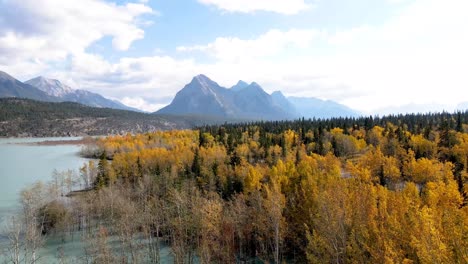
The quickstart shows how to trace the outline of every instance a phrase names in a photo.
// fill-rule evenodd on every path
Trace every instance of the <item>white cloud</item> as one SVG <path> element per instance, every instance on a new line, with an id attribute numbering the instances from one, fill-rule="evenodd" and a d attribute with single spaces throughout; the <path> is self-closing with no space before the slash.
<path id="1" fill-rule="evenodd" d="M 127 50 L 134 41 L 144 37 L 144 32 L 137 21 L 140 16 L 146 14 L 150 14 L 154 11 L 149 7 L 140 3 L 130 3 L 123 5 L 119 5 L 98 0 L 82 0 L 78 1 L 68 0 L 57 1 L 53 0 L 24 0 L 20 1 L 0 1 L 0 41 L 0 65 L 12 64 L 16 62 L 32 60 L 47 62 L 64 60 L 70 55 L 83 53 L 90 45 L 106 36 L 111 37 L 113 46 L 116 50 Z"/>
<path id="2" fill-rule="evenodd" d="M 178 51 L 186 52 L 191 51 L 199 51 L 204 52 L 220 60 L 227 61 L 238 61 L 246 59 L 250 59 L 260 57 L 267 57 L 276 55 L 289 49 L 304 49 L 310 46 L 313 40 L 321 34 L 318 30 L 306 30 L 292 29 L 288 31 L 271 30 L 260 36 L 254 39 L 243 40 L 235 37 L 219 37 L 212 43 L 205 45 L 199 45 L 188 47 L 183 46 L 177 47 Z"/>
<path id="3" fill-rule="evenodd" d="M 335 33 L 328 36 L 328 42 L 333 45 L 349 45 L 358 40 L 362 41 L 362 38 L 375 33 L 375 28 L 374 28 L 370 26 L 366 25 L 364 26 L 360 26 L 349 30 L 339 31 Z"/>
<path id="4" fill-rule="evenodd" d="M 198 66 L 191 60 L 179 60 L 166 56 L 141 57 L 137 58 L 122 58 L 114 63 L 110 63 L 100 56 L 91 54 L 82 54 L 71 58 L 71 67 L 65 71 L 61 71 L 49 72 L 48 77 L 64 80 L 73 88 L 85 89 L 97 92 L 107 97 L 115 98 L 135 107 L 148 111 L 152 111 L 168 104 L 175 93 L 189 81 L 194 76 L 199 73 Z"/>
<path id="5" fill-rule="evenodd" d="M 166 105 L 167 104 L 152 104 L 147 102 L 147 101 L 140 97 L 125 97 L 123 98 L 122 98 L 121 102 L 128 106 L 135 108 L 140 109 L 147 112 L 154 112 L 160 109 Z"/>
<path id="6" fill-rule="evenodd" d="M 278 13 L 288 15 L 293 15 L 312 7 L 312 5 L 308 4 L 303 0 L 197 0 L 201 3 L 207 5 L 212 5 L 224 11 L 231 12 L 251 13 L 257 11 L 265 11 Z"/>

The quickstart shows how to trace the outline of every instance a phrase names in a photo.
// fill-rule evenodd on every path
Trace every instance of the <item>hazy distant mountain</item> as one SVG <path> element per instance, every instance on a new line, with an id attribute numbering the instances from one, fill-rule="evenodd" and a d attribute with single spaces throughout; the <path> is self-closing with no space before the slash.
<path id="1" fill-rule="evenodd" d="M 40 101 L 53 102 L 59 102 L 66 101 L 75 102 L 94 107 L 109 108 L 120 109 L 124 110 L 141 111 L 137 109 L 129 107 L 117 101 L 108 99 L 96 93 L 94 93 L 84 90 L 75 90 L 57 80 L 38 77 L 30 80 L 24 83 L 4 72 L 0 71 L 0 98 L 14 97 L 31 99 Z"/>
<path id="2" fill-rule="evenodd" d="M 27 81 L 25 83 L 35 87 L 48 94 L 48 95 L 58 97 L 60 101 L 66 101 L 75 102 L 94 107 L 109 108 L 126 110 L 139 111 L 138 109 L 133 108 L 126 106 L 120 102 L 108 99 L 104 97 L 99 94 L 91 92 L 84 90 L 76 90 L 62 83 L 58 80 L 45 78 L 41 76 Z"/>
<path id="3" fill-rule="evenodd" d="M 458 110 L 468 110 L 468 102 L 463 102 L 459 104 L 458 104 L 456 108 Z"/>
<path id="4" fill-rule="evenodd" d="M 0 71 L 0 97 L 9 97 L 26 98 L 43 101 L 58 101 L 58 99 L 53 96 L 51 96 L 37 88 L 32 86 L 28 84 L 23 83 L 11 76 L 4 72 Z"/>
<path id="5" fill-rule="evenodd" d="M 284 111 L 288 113 L 293 116 L 297 117 L 301 117 L 301 115 L 297 110 L 295 106 L 285 97 L 281 91 L 276 91 L 271 94 L 271 98 L 272 97 L 274 103 L 278 106 Z"/>
<path id="6" fill-rule="evenodd" d="M 237 91 L 232 91 L 233 100 L 234 104 L 237 108 L 237 116 L 245 118 L 260 119 L 273 120 L 286 119 L 290 119 L 294 117 L 291 113 L 287 112 L 279 106 L 274 103 L 272 96 L 265 92 L 257 83 L 254 82 L 246 87 Z"/>
<path id="7" fill-rule="evenodd" d="M 239 80 L 237 84 L 230 88 L 233 91 L 239 91 L 245 88 L 250 85 L 248 83 L 241 80 Z"/>
<path id="8" fill-rule="evenodd" d="M 250 84 L 240 80 L 236 85 L 228 89 L 221 86 L 204 75 L 198 75 L 192 79 L 192 81 L 179 91 L 171 103 L 157 112 L 159 114 L 186 115 L 194 115 L 215 116 L 229 118 L 256 120 L 260 119 L 265 120 L 277 120 L 292 119 L 302 117 L 316 117 L 321 118 L 339 116 L 356 116 L 360 114 L 347 107 L 331 101 L 327 101 L 311 98 L 287 98 L 279 91 L 269 94 L 264 91 L 261 86 L 254 82 Z"/>
<path id="9" fill-rule="evenodd" d="M 426 113 L 433 112 L 431 113 L 447 111 L 451 112 L 455 110 L 453 106 L 435 103 L 428 103 L 424 104 L 410 103 L 411 104 L 406 104 L 398 106 L 391 106 L 382 108 L 375 110 L 373 114 L 385 115 L 398 114 L 421 113 Z"/>
<path id="10" fill-rule="evenodd" d="M 289 97 L 288 96 L 288 100 L 293 104 L 297 111 L 300 115 L 306 118 L 319 118 L 342 117 L 355 117 L 360 116 L 360 113 L 344 105 L 328 100 L 323 100 L 315 98 Z"/>

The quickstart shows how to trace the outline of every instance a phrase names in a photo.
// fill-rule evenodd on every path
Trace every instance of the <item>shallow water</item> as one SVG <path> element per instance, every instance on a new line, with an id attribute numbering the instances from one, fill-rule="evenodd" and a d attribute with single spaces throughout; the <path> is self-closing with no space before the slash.
<path id="1" fill-rule="evenodd" d="M 69 235 L 64 242 L 61 237 L 49 237 L 44 248 L 40 250 L 39 255 L 41 257 L 39 263 L 60 263 L 61 260 L 67 263 L 86 263 L 85 258 L 85 249 L 86 245 L 81 238 L 81 234 L 76 231 L 72 239 Z M 170 248 L 167 245 L 161 244 L 160 251 L 160 259 L 161 263 L 173 263 L 173 259 Z M 119 256 L 120 248 L 120 243 L 117 236 L 109 236 L 109 247 L 114 253 L 115 258 Z M 142 250 L 139 253 L 139 259 L 141 263 L 145 263 L 149 262 L 146 258 L 147 256 L 146 251 Z"/>
<path id="2" fill-rule="evenodd" d="M 5 230 L 5 222 L 18 210 L 19 204 L 19 195 L 22 189 L 33 183 L 38 181 L 47 182 L 51 180 L 55 168 L 58 171 L 74 170 L 76 171 L 87 161 L 78 155 L 81 148 L 81 145 L 35 145 L 30 143 L 46 141 L 54 141 L 68 139 L 81 139 L 79 138 L 0 138 L 0 233 Z M 5 241 L 4 237 L 0 236 L 0 250 Z M 4 262 L 0 256 L 0 263 Z"/>
<path id="3" fill-rule="evenodd" d="M 87 160 L 78 156 L 81 146 L 77 145 L 34 145 L 26 143 L 40 142 L 48 140 L 52 141 L 66 139 L 80 139 L 78 138 L 0 138 L 0 220 L 2 219 L 18 206 L 19 192 L 25 187 L 37 181 L 42 181 L 46 182 L 51 180 L 54 169 L 60 171 L 64 171 L 69 169 L 78 171 L 79 167 Z"/>

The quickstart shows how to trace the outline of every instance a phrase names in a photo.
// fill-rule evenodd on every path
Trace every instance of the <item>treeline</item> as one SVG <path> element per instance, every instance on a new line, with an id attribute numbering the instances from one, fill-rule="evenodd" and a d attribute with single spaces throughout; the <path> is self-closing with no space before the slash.
<path id="1" fill-rule="evenodd" d="M 45 119 L 62 119 L 84 117 L 92 117 L 97 118 L 110 117 L 133 118 L 140 119 L 144 118 L 145 114 L 137 112 L 107 108 L 101 108 L 86 106 L 78 103 L 70 102 L 45 102 L 19 98 L 0 98 L 0 121 L 7 121 L 17 119 L 26 119 L 31 120 L 36 119 L 40 120 Z"/>
<path id="2" fill-rule="evenodd" d="M 386 128 L 388 123 L 392 124 L 392 128 L 396 129 L 405 130 L 414 134 L 423 134 L 427 135 L 431 130 L 446 129 L 455 130 L 459 132 L 463 132 L 463 124 L 468 123 L 468 111 L 459 111 L 455 113 L 442 112 L 422 114 L 407 114 L 389 115 L 381 117 L 377 116 L 349 117 L 341 117 L 325 119 L 303 119 L 288 121 L 262 121 L 230 124 L 226 123 L 221 126 L 216 125 L 212 126 L 206 126 L 196 128 L 214 135 L 220 130 L 229 131 L 233 133 L 246 131 L 250 128 L 258 128 L 261 132 L 278 134 L 288 130 L 292 130 L 304 136 L 304 133 L 309 131 L 316 132 L 323 130 L 329 131 L 334 128 L 341 128 L 345 132 L 359 130 L 371 130 L 374 126 L 378 126 Z"/>
<path id="3" fill-rule="evenodd" d="M 136 263 L 160 263 L 160 244 L 169 245 L 174 263 L 251 263 L 255 261 L 270 263 L 468 263 L 468 208 L 467 204 L 468 152 L 467 113 L 378 117 L 354 119 L 302 120 L 283 122 L 264 122 L 202 127 L 197 130 L 183 130 L 108 137 L 97 142 L 99 162 L 91 161 L 81 169 L 80 174 L 84 186 L 93 189 L 73 198 L 73 206 L 63 206 L 63 214 L 45 222 L 54 227 L 68 226 L 68 229 L 52 228 L 56 232 L 72 229 L 87 233 L 93 249 L 86 259 L 97 262 L 122 261 Z M 119 250 L 110 250 L 108 241 L 110 236 L 119 237 Z"/>

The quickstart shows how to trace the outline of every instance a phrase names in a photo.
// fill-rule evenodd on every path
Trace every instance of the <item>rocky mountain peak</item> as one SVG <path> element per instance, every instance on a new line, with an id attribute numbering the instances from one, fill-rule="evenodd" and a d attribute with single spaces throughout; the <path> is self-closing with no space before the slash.
<path id="1" fill-rule="evenodd" d="M 245 88 L 250 85 L 246 82 L 241 80 L 239 80 L 236 85 L 232 86 L 230 89 L 230 90 L 235 91 L 239 91 Z"/>
<path id="2" fill-rule="evenodd" d="M 279 91 L 274 91 L 271 95 L 274 97 L 282 98 L 286 98 L 282 92 L 278 90 Z"/>
<path id="3" fill-rule="evenodd" d="M 25 82 L 25 83 L 33 86 L 45 92 L 49 95 L 59 97 L 63 97 L 70 93 L 72 93 L 74 90 L 70 87 L 60 82 L 59 80 L 46 78 L 42 76 L 41 76 L 34 78 Z"/>
<path id="4" fill-rule="evenodd" d="M 15 80 L 15 78 L 5 72 L 1 71 L 0 72 L 0 80 L 4 80 L 13 81 Z"/>

